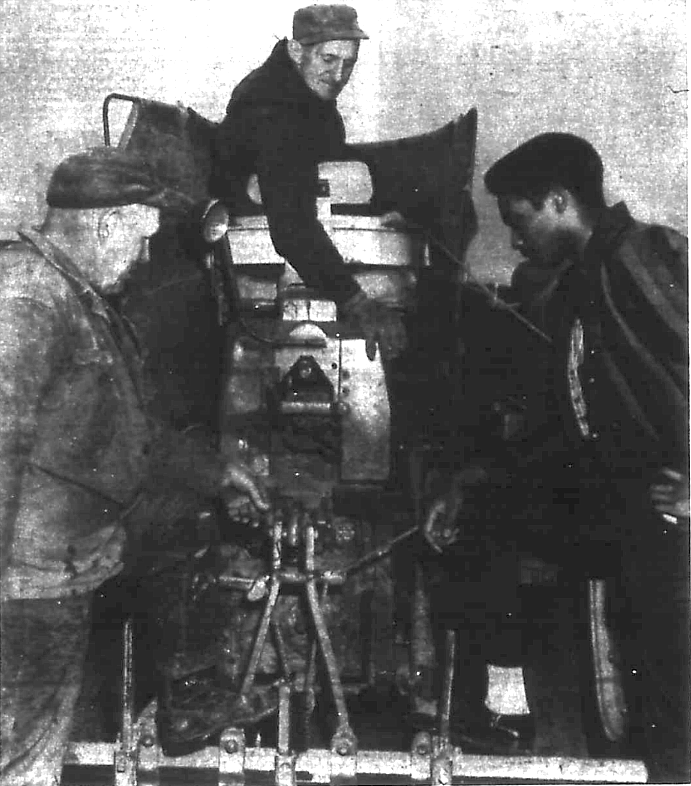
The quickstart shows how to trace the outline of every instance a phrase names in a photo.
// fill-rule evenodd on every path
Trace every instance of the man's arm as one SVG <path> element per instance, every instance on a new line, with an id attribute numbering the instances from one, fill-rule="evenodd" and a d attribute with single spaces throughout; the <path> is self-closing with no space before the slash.
<path id="1" fill-rule="evenodd" d="M 297 271 L 305 283 L 336 302 L 340 306 L 360 291 L 359 286 L 316 215 L 316 176 L 314 158 L 310 151 L 310 141 L 291 123 L 276 117 L 269 117 L 257 126 L 259 154 L 256 165 L 259 184 L 274 247 Z"/>
<path id="2" fill-rule="evenodd" d="M 0 302 L 0 526 L 1 532 L 0 549 L 1 571 L 4 576 L 10 560 L 16 520 L 19 511 L 23 476 L 36 437 L 41 396 L 51 376 L 55 345 L 59 339 L 54 317 L 47 305 L 19 297 L 5 297 Z"/>
<path id="3" fill-rule="evenodd" d="M 248 498 L 253 507 L 262 512 L 269 508 L 267 497 L 258 480 L 249 468 L 240 462 L 223 457 L 204 435 L 194 432 L 184 433 L 159 423 L 155 427 L 155 436 L 147 485 L 155 492 L 158 481 L 164 481 L 166 489 L 172 482 L 207 497 L 223 496 L 229 508 L 233 508 Z M 239 501 L 233 498 L 242 497 Z"/>

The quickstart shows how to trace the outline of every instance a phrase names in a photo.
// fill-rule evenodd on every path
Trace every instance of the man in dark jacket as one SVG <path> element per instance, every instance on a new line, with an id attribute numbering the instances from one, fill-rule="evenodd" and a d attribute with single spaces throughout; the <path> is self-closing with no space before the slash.
<path id="1" fill-rule="evenodd" d="M 553 486 L 556 464 L 581 475 L 578 505 L 548 507 L 544 520 L 516 512 L 510 524 L 512 541 L 550 539 L 575 545 L 585 561 L 607 542 L 619 548 L 621 569 L 613 562 L 607 566 L 618 581 L 627 610 L 618 616 L 624 659 L 632 679 L 629 692 L 632 727 L 639 726 L 651 780 L 686 782 L 689 778 L 689 657 L 688 306 L 687 239 L 672 228 L 635 221 L 623 203 L 608 207 L 603 197 L 603 166 L 598 152 L 584 139 L 565 133 L 546 133 L 529 140 L 493 165 L 484 176 L 487 189 L 497 197 L 500 213 L 511 234 L 512 246 L 532 263 L 560 270 L 548 307 L 554 348 L 554 394 L 563 406 L 562 423 L 572 442 L 570 453 L 542 457 L 543 475 L 532 467 L 522 483 L 524 490 L 537 488 L 536 477 Z M 452 494 L 434 504 L 426 525 L 430 541 L 439 545 L 436 535 L 444 526 L 445 513 L 463 507 L 464 489 L 458 483 Z M 519 499 L 520 473 L 507 492 L 493 495 L 495 512 L 506 511 L 511 499 Z M 483 517 L 495 521 L 497 516 L 485 510 Z"/>
<path id="2" fill-rule="evenodd" d="M 365 296 L 317 216 L 318 162 L 341 159 L 345 151 L 345 129 L 335 101 L 349 80 L 357 60 L 360 40 L 369 38 L 359 27 L 355 10 L 345 5 L 313 5 L 294 12 L 292 39 L 278 42 L 266 62 L 243 79 L 233 92 L 216 137 L 214 173 L 210 191 L 225 202 L 233 214 L 241 210 L 247 199 L 246 188 L 250 175 L 256 174 L 275 250 L 292 265 L 306 284 L 337 303 L 343 314 L 358 323 L 371 344 L 376 339 L 384 358 L 397 356 L 405 345 L 405 334 L 399 315 L 386 306 Z"/>
<path id="3" fill-rule="evenodd" d="M 566 406 L 565 422 L 608 484 L 608 496 L 599 511 L 589 510 L 589 526 L 608 530 L 621 547 L 621 588 L 628 602 L 628 623 L 621 632 L 626 663 L 638 683 L 632 691 L 632 716 L 640 721 L 652 780 L 689 779 L 689 663 L 688 310 L 688 240 L 671 228 L 634 221 L 623 202 L 607 208 L 603 195 L 603 167 L 599 155 L 587 141 L 569 134 L 549 133 L 531 139 L 493 165 L 484 177 L 488 190 L 497 197 L 502 218 L 511 231 L 512 244 L 525 258 L 558 263 L 569 260 L 574 264 L 558 285 L 568 306 L 556 339 L 557 393 Z M 588 499 L 581 506 L 588 512 Z"/>
<path id="4" fill-rule="evenodd" d="M 41 229 L 22 228 L 19 241 L 3 248 L 0 269 L 0 493 L 2 612 L 2 783 L 14 786 L 54 786 L 59 780 L 75 704 L 80 689 L 94 590 L 122 570 L 127 518 L 140 503 L 155 496 L 161 479 L 209 497 L 246 494 L 260 511 L 269 507 L 250 472 L 240 465 L 223 461 L 212 449 L 151 421 L 146 413 L 141 361 L 131 332 L 103 296 L 118 290 L 141 255 L 143 243 L 159 229 L 159 208 L 190 207 L 183 195 L 164 187 L 139 158 L 114 148 L 99 148 L 67 158 L 53 173 L 47 192 L 48 211 Z"/>

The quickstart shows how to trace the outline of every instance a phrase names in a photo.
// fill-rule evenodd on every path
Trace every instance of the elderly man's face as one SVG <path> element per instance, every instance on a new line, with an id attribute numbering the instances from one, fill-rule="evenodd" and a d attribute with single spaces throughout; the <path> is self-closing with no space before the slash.
<path id="1" fill-rule="evenodd" d="M 298 44 L 291 51 L 291 57 L 309 89 L 322 99 L 326 101 L 335 100 L 348 82 L 358 58 L 359 46 L 359 40 L 334 40 L 307 46 Z"/>
<path id="2" fill-rule="evenodd" d="M 145 240 L 157 232 L 160 224 L 160 216 L 158 208 L 135 204 L 113 209 L 105 218 L 105 233 L 102 237 L 103 261 L 100 285 L 105 292 L 116 292 L 121 290 L 136 263 L 145 257 Z"/>

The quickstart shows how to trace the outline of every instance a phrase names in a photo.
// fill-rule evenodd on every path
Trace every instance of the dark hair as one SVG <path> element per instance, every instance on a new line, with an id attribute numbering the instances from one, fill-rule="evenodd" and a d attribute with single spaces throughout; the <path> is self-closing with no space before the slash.
<path id="1" fill-rule="evenodd" d="M 552 132 L 531 138 L 496 162 L 485 174 L 484 181 L 489 192 L 496 196 L 514 196 L 528 199 L 535 205 L 542 204 L 550 190 L 560 187 L 570 191 L 584 207 L 590 209 L 599 209 L 605 206 L 603 190 L 603 166 L 600 156 L 592 145 L 584 139 L 571 134 Z"/>

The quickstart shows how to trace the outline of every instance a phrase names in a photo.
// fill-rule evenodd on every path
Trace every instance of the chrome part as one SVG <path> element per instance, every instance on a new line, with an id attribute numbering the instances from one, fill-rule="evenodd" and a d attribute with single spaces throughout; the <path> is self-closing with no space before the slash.
<path id="1" fill-rule="evenodd" d="M 587 583 L 587 594 L 591 652 L 592 656 L 598 713 L 605 736 L 610 742 L 621 742 L 625 737 L 627 726 L 627 712 L 618 658 L 617 646 L 607 621 L 607 582 L 603 579 L 589 579 Z"/>
<path id="2" fill-rule="evenodd" d="M 211 200 L 203 211 L 202 218 L 202 236 L 205 241 L 210 244 L 214 244 L 223 238 L 227 231 L 230 225 L 230 217 L 227 209 L 219 200 Z"/>

